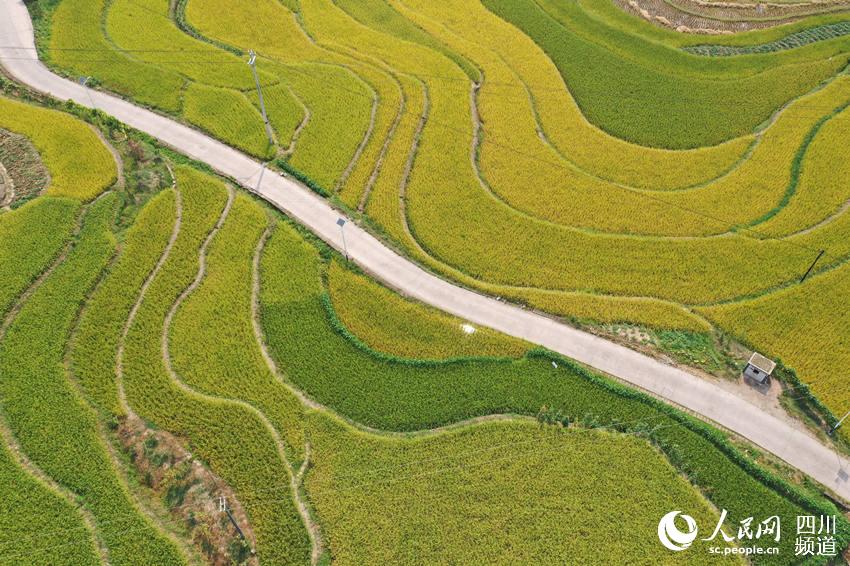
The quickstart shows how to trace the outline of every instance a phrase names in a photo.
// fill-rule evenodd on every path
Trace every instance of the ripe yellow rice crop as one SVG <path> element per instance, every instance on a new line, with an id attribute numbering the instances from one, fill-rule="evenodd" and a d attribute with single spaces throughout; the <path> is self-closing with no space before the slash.
<path id="1" fill-rule="evenodd" d="M 74 198 L 83 201 L 91 201 L 116 180 L 116 165 L 109 151 L 91 128 L 85 123 L 59 111 L 49 110 L 13 100 L 0 96 L 0 127 L 20 134 L 28 138 L 38 151 L 51 176 L 51 183 L 47 191 L 48 195 Z"/>

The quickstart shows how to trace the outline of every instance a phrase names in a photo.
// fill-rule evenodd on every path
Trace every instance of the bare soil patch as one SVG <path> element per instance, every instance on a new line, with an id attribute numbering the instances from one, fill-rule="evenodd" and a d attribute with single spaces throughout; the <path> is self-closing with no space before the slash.
<path id="1" fill-rule="evenodd" d="M 48 171 L 35 148 L 27 138 L 19 134 L 0 129 L 0 206 L 12 206 L 16 201 L 27 200 L 39 194 L 49 186 L 51 178 Z"/>
<path id="2" fill-rule="evenodd" d="M 183 446 L 179 439 L 167 432 L 150 428 L 138 417 L 131 415 L 120 421 L 116 432 L 122 449 L 127 455 L 142 484 L 153 492 L 169 513 L 173 522 L 184 527 L 191 541 L 210 564 L 216 566 L 239 564 L 254 566 L 260 563 L 252 551 L 257 545 L 246 514 L 231 489 Z M 222 496 L 245 537 L 244 541 L 224 511 L 219 507 Z"/>
<path id="3" fill-rule="evenodd" d="M 657 25 L 688 33 L 727 34 L 768 28 L 793 22 L 810 15 L 850 10 L 850 2 L 843 0 L 802 1 L 784 4 L 765 2 L 710 2 L 703 0 L 676 0 L 672 2 L 665 0 L 614 0 L 619 7 Z"/>

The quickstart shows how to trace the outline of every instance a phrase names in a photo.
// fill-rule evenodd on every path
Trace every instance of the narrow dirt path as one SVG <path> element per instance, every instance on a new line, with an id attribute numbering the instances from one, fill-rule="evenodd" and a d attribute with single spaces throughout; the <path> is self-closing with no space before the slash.
<path id="1" fill-rule="evenodd" d="M 121 156 L 114 146 L 110 143 L 99 129 L 92 124 L 88 124 L 89 128 L 93 131 L 103 144 L 108 150 L 112 156 L 116 166 L 116 180 L 112 188 L 115 190 L 121 191 L 125 188 L 126 182 L 124 172 L 124 164 Z"/>
<path id="2" fill-rule="evenodd" d="M 814 225 L 799 231 L 787 235 L 786 238 L 805 235 L 818 230 L 832 223 L 850 210 L 850 199 L 848 199 L 835 211 L 830 215 Z"/>
<path id="3" fill-rule="evenodd" d="M 207 250 L 210 244 L 220 230 L 228 216 L 235 197 L 235 191 L 229 186 L 229 196 L 227 204 L 216 224 L 207 236 L 199 250 L 198 259 L 199 267 L 195 278 L 190 285 L 186 287 L 174 302 L 165 318 L 160 339 L 162 359 L 165 368 L 173 383 L 188 395 L 204 401 L 217 402 L 224 401 L 248 410 L 260 420 L 274 442 L 280 459 L 289 474 L 291 495 L 294 499 L 300 513 L 300 496 L 295 478 L 296 473 L 291 466 L 282 437 L 264 414 L 254 406 L 242 400 L 215 396 L 200 392 L 186 384 L 173 367 L 170 353 L 169 336 L 174 317 L 182 304 L 200 285 L 205 277 L 206 273 Z M 307 527 L 309 518 L 302 515 L 308 535 L 311 536 L 311 531 Z M 318 561 L 317 555 L 314 561 Z"/>
<path id="4" fill-rule="evenodd" d="M 183 539 L 176 534 L 173 529 L 167 528 L 160 518 L 139 498 L 135 496 L 134 491 L 130 486 L 130 481 L 126 467 L 109 438 L 109 434 L 104 426 L 101 418 L 96 418 L 97 431 L 103 446 L 111 459 L 117 477 L 127 490 L 128 498 L 136 504 L 138 510 L 173 543 L 182 551 L 188 563 L 199 563 L 198 559 Z M 85 300 L 77 312 L 70 337 L 66 344 L 63 359 L 63 363 L 65 374 L 72 388 L 79 397 L 92 411 L 96 411 L 86 397 L 71 367 L 71 350 L 76 338 L 83 311 L 90 298 L 95 294 L 102 284 L 109 270 L 120 254 L 120 249 L 117 249 L 109 264 L 103 271 L 97 283 L 89 292 Z M 120 182 L 116 182 L 116 186 L 123 186 L 123 174 Z M 115 152 L 119 165 L 119 172 L 121 160 Z"/>
<path id="5" fill-rule="evenodd" d="M 334 192 L 339 192 L 345 184 L 373 135 L 375 126 L 379 102 L 379 96 L 376 90 L 366 81 L 349 68 L 343 67 L 347 70 L 358 80 L 366 85 L 372 93 L 372 102 L 369 125 L 365 134 L 350 161 L 340 177 L 335 184 Z"/>
<path id="6" fill-rule="evenodd" d="M 303 112 L 301 121 L 295 129 L 290 140 L 289 145 L 285 148 L 281 149 L 280 155 L 283 157 L 290 157 L 295 151 L 297 142 L 302 132 L 312 118 L 312 113 L 310 109 L 296 93 L 291 87 L 287 87 L 289 92 L 293 98 L 301 107 Z"/>
<path id="7" fill-rule="evenodd" d="M 166 161 L 166 166 L 172 178 L 172 188 L 175 192 L 176 198 L 176 214 L 174 226 L 166 246 L 156 264 L 146 278 L 141 288 L 122 329 L 115 361 L 115 373 L 119 400 L 122 410 L 130 421 L 144 423 L 144 419 L 138 416 L 129 404 L 123 384 L 123 362 L 126 339 L 139 310 L 144 302 L 149 287 L 159 274 L 170 255 L 182 228 L 183 216 L 182 195 L 177 188 L 177 179 L 170 164 Z M 199 558 L 193 546 L 175 534 L 191 563 L 203 563 L 203 559 Z M 236 517 L 244 517 L 244 511 L 239 502 L 232 494 L 228 498 L 229 503 Z M 166 524 L 184 527 L 176 521 L 169 518 L 158 517 L 154 514 L 152 519 L 162 524 Z M 253 540 L 253 534 L 246 528 L 248 536 Z M 218 484 L 218 479 L 210 471 L 210 475 Z M 167 512 L 172 512 L 176 509 L 166 509 Z M 230 492 L 228 486 L 226 492 Z"/>
<path id="8" fill-rule="evenodd" d="M 409 219 L 406 200 L 407 189 L 411 173 L 414 166 L 420 143 L 422 134 L 430 115 L 430 107 L 431 105 L 430 94 L 427 84 L 420 80 L 423 92 L 423 110 L 416 128 L 408 155 L 401 181 L 399 187 L 399 211 L 401 223 L 405 232 L 409 240 L 416 248 L 419 252 L 427 257 L 432 257 L 424 248 L 412 230 Z"/>
<path id="9" fill-rule="evenodd" d="M 169 239 L 163 252 L 155 266 L 148 275 L 139 291 L 136 302 L 134 303 L 122 329 L 118 345 L 115 362 L 115 376 L 119 402 L 123 411 L 128 415 L 137 417 L 129 405 L 123 385 L 123 363 L 126 339 L 151 284 L 158 274 L 169 257 L 179 235 L 182 225 L 182 196 L 176 189 L 176 178 L 170 165 L 166 165 L 172 177 L 172 188 L 175 192 L 176 197 L 175 201 L 176 211 L 175 223 Z"/>
<path id="10" fill-rule="evenodd" d="M 259 317 L 260 265 L 263 250 L 274 229 L 274 225 L 270 224 L 258 242 L 254 255 L 252 265 L 252 284 L 251 317 L 254 334 L 262 355 L 270 371 L 280 383 L 299 399 L 305 407 L 320 410 L 324 408 L 310 399 L 299 390 L 293 387 L 282 378 L 274 361 L 268 351 L 267 344 L 261 329 Z M 323 539 L 319 525 L 313 518 L 309 508 L 301 492 L 303 476 L 309 466 L 310 450 L 310 444 L 306 441 L 304 460 L 299 470 L 295 473 L 291 463 L 287 458 L 287 466 L 290 471 L 290 484 L 296 504 L 311 540 L 311 564 L 317 565 L 323 550 Z"/>
<path id="11" fill-rule="evenodd" d="M 95 543 L 102 562 L 106 565 L 110 564 L 108 550 L 98 531 L 94 517 L 84 506 L 80 504 L 76 495 L 54 480 L 29 459 L 21 447 L 8 425 L 4 412 L 0 406 L 0 435 L 5 442 L 15 462 L 23 469 L 48 489 L 63 498 L 79 512 L 85 528 L 89 531 Z M 0 344 L 8 329 L 26 302 L 53 272 L 60 265 L 65 261 L 77 238 L 82 228 L 82 221 L 89 207 L 84 207 L 79 213 L 74 231 L 63 249 L 52 263 L 30 286 L 18 299 L 15 305 L 7 314 L 0 326 Z"/>
<path id="12" fill-rule="evenodd" d="M 382 166 L 390 146 L 394 140 L 396 131 L 406 110 L 407 98 L 405 94 L 404 89 L 397 77 L 392 73 L 388 73 L 398 87 L 400 94 L 400 101 L 398 110 L 385 139 L 371 174 L 364 187 L 358 205 L 357 209 L 360 213 L 364 211 L 374 185 L 381 171 Z"/>
<path id="13" fill-rule="evenodd" d="M 485 422 L 504 420 L 535 420 L 528 416 L 506 413 L 484 415 L 433 428 L 401 432 L 384 430 L 368 426 L 351 419 L 322 404 L 311 398 L 287 379 L 274 360 L 270 353 L 267 340 L 261 324 L 260 308 L 261 275 L 260 268 L 262 253 L 274 229 L 271 225 L 265 232 L 258 243 L 253 260 L 252 305 L 252 324 L 256 341 L 267 366 L 278 382 L 296 397 L 305 407 L 331 415 L 358 430 L 380 436 L 398 438 L 405 438 L 436 435 L 444 432 Z M 305 460 L 295 477 L 303 476 L 308 466 L 310 443 L 305 446 Z"/>

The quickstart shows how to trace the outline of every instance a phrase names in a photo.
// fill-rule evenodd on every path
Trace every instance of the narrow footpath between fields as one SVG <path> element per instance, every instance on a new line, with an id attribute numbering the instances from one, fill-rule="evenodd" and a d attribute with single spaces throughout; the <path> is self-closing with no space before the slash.
<path id="1" fill-rule="evenodd" d="M 414 298 L 467 320 L 540 345 L 639 387 L 693 412 L 745 438 L 820 482 L 850 503 L 850 462 L 814 438 L 714 384 L 637 352 L 545 317 L 456 286 L 429 273 L 397 254 L 352 221 L 345 224 L 348 253 L 351 259 L 376 278 Z M 72 99 L 80 105 L 96 108 L 233 178 L 253 191 L 262 165 L 236 150 L 173 120 L 110 95 L 88 89 L 52 73 L 36 57 L 33 29 L 29 14 L 22 0 L 4 0 L 0 5 L 0 60 L 7 73 L 25 85 L 63 100 Z M 304 225 L 332 246 L 341 250 L 343 245 L 337 220 L 341 217 L 328 203 L 294 180 L 266 172 L 258 191 L 263 198 Z"/>

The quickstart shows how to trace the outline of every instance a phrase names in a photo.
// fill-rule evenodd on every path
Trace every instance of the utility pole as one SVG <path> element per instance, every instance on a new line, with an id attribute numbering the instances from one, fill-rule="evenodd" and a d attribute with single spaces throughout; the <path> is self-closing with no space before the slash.
<path id="1" fill-rule="evenodd" d="M 228 517 L 242 539 L 244 540 L 245 536 L 243 532 L 237 523 L 235 519 L 231 513 L 227 505 L 226 498 L 222 495 L 219 499 L 219 511 L 226 513 Z"/>
<path id="2" fill-rule="evenodd" d="M 348 254 L 344 231 L 344 225 L 346 224 L 346 220 L 342 218 L 337 219 L 337 223 L 340 227 L 342 238 L 344 253 L 347 262 L 349 260 L 349 256 Z"/>
<path id="3" fill-rule="evenodd" d="M 800 283 L 804 282 L 820 259 L 824 254 L 826 250 L 820 250 L 820 252 L 804 275 L 803 276 L 800 281 Z"/>
<path id="4" fill-rule="evenodd" d="M 850 411 L 848 411 L 837 423 L 830 431 L 829 434 L 832 435 L 841 425 L 848 416 L 850 416 Z"/>
<path id="5" fill-rule="evenodd" d="M 249 59 L 248 63 L 252 70 L 253 75 L 258 93 L 262 117 L 264 122 L 265 128 L 269 141 L 270 145 L 274 145 L 274 140 L 272 130 L 267 115 L 260 83 L 256 69 L 256 54 L 253 50 L 249 50 Z"/>
<path id="6" fill-rule="evenodd" d="M 87 85 L 88 81 L 92 78 L 91 76 L 79 77 L 78 82 L 85 90 L 90 102 L 92 110 L 97 109 L 91 95 L 89 87 Z"/>

